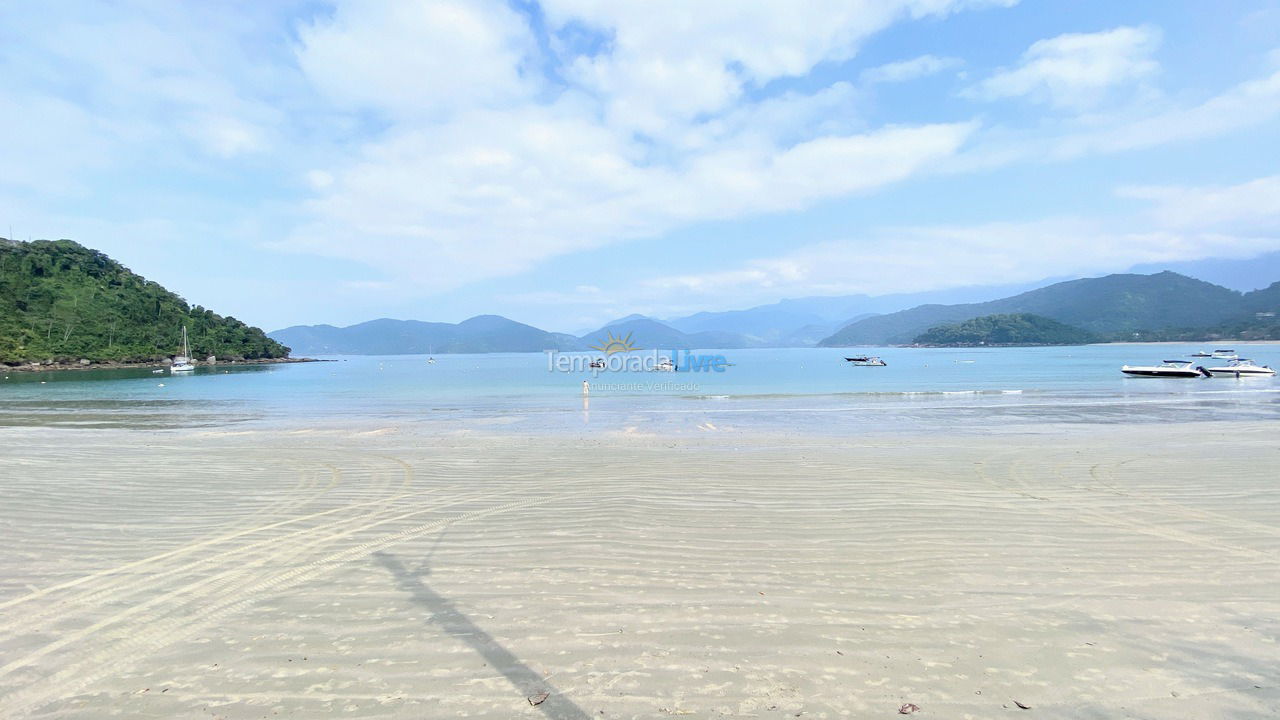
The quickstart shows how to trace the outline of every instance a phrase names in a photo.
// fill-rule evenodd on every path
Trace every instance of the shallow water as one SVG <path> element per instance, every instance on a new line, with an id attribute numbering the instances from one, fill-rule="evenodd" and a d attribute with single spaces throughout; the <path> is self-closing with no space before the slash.
<path id="1" fill-rule="evenodd" d="M 559 372 L 543 354 L 441 355 L 433 365 L 418 355 L 334 357 L 335 362 L 203 368 L 188 376 L 154 375 L 149 369 L 0 374 L 0 426 L 138 427 L 159 429 L 243 425 L 293 426 L 355 421 L 417 423 L 449 430 L 483 429 L 539 433 L 637 429 L 642 431 L 775 430 L 844 434 L 874 431 L 964 429 L 980 431 L 1043 423 L 1175 422 L 1205 420 L 1280 418 L 1280 383 L 1273 378 L 1156 379 L 1127 377 L 1118 372 L 1121 364 L 1153 364 L 1165 358 L 1185 357 L 1204 346 L 1163 344 L 971 349 L 904 348 L 712 350 L 698 354 L 724 356 L 731 365 L 720 372 Z M 1264 365 L 1280 362 L 1280 344 L 1237 345 L 1237 350 Z M 883 356 L 888 367 L 854 367 L 843 356 L 865 353 Z M 583 380 L 592 383 L 588 400 L 582 396 Z"/>

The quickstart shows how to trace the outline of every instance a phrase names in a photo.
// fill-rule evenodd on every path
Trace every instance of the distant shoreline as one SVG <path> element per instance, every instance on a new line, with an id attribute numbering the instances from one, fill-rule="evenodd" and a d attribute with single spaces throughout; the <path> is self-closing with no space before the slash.
<path id="1" fill-rule="evenodd" d="M 72 363 L 30 364 L 3 366 L 4 372 L 50 372 L 145 368 L 167 368 L 171 364 L 163 361 L 128 362 L 108 361 L 88 364 Z M 269 358 L 223 361 L 211 364 L 203 362 L 196 363 L 197 367 L 204 366 L 213 367 L 231 365 L 239 366 L 244 365 L 283 364 L 314 362 L 333 362 L 333 361 L 311 358 Z"/>

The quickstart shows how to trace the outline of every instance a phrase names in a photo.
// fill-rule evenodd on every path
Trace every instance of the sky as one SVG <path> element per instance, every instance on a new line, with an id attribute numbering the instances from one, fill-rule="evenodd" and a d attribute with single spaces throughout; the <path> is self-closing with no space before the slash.
<path id="1" fill-rule="evenodd" d="M 1021 0 L 595 1 L 581 0 L 153 2 L 7 2 L 0 7 L 0 232 L 14 238 L 68 238 L 100 250 L 194 302 L 269 330 L 296 324 L 346 325 L 383 316 L 452 322 L 491 312 L 558 332 L 593 326 L 634 312 L 665 318 L 815 295 L 884 294 L 1084 276 L 1212 258 L 1241 260 L 1280 250 L 1280 6 L 1271 1 Z"/>

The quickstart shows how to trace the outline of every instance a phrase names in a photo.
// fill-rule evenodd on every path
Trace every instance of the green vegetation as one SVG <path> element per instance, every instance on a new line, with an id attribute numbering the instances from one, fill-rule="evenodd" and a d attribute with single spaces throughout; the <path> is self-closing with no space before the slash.
<path id="1" fill-rule="evenodd" d="M 1178 328 L 1207 328 L 1234 321 L 1258 311 L 1273 310 L 1280 299 L 1280 286 L 1242 293 L 1167 271 L 1150 275 L 1118 274 L 1063 282 L 991 302 L 951 305 L 926 305 L 864 319 L 846 326 L 819 344 L 825 346 L 905 344 L 929 328 L 995 314 L 1029 313 L 1046 317 L 1096 334 L 1106 339 L 1131 339 L 1134 332 Z"/>
<path id="2" fill-rule="evenodd" d="M 1096 342 L 1098 338 L 1087 331 L 1061 323 L 1046 317 L 1027 313 L 989 315 L 971 319 L 955 324 L 943 325 L 932 328 L 915 338 L 915 344 L 935 346 L 981 346 L 1072 345 Z"/>
<path id="3" fill-rule="evenodd" d="M 232 317 L 223 317 L 199 306 L 190 307 L 181 297 L 137 275 L 105 255 L 68 240 L 19 242 L 0 239 L 0 363 L 102 361 L 137 362 L 158 360 L 174 355 L 180 346 L 181 328 L 187 325 L 193 357 L 201 358 L 214 354 L 220 359 L 255 359 L 287 357 L 290 349 Z"/>
<path id="4" fill-rule="evenodd" d="M 1273 315 L 1269 317 L 1256 317 L 1238 320 L 1204 328 L 1179 328 L 1150 331 L 1146 330 L 1136 331 L 1130 334 L 1117 336 L 1111 339 L 1118 341 L 1151 342 L 1188 342 L 1237 340 L 1252 341 L 1280 340 L 1280 319 Z"/>

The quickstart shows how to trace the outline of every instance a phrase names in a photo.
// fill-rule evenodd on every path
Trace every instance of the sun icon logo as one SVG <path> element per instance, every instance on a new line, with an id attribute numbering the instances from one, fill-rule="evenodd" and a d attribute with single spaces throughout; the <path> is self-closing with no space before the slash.
<path id="1" fill-rule="evenodd" d="M 630 352 L 641 349 L 632 344 L 632 333 L 628 333 L 624 338 L 620 338 L 613 335 L 612 331 L 608 331 L 607 339 L 598 344 L 591 347 L 608 355 L 625 352 Z"/>

